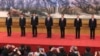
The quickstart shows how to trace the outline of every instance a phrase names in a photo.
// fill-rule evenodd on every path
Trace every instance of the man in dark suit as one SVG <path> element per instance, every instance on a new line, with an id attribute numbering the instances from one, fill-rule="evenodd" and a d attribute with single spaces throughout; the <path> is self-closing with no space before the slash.
<path id="1" fill-rule="evenodd" d="M 77 15 L 77 17 L 74 21 L 74 26 L 76 29 L 76 39 L 79 39 L 80 37 L 80 28 L 82 25 L 82 21 L 79 17 L 79 15 Z"/>
<path id="2" fill-rule="evenodd" d="M 25 31 L 26 19 L 23 15 L 22 13 L 20 16 L 19 23 L 21 30 L 21 36 L 25 36 Z"/>
<path id="3" fill-rule="evenodd" d="M 12 23 L 12 19 L 9 13 L 7 19 L 6 17 L 6 21 L 7 31 L 7 35 L 10 36 L 11 36 L 11 29 Z"/>
<path id="4" fill-rule="evenodd" d="M 86 49 L 84 53 L 84 54 L 81 55 L 83 56 L 94 56 L 91 52 L 91 51 L 90 47 L 86 47 Z"/>
<path id="5" fill-rule="evenodd" d="M 59 20 L 60 31 L 61 33 L 61 38 L 64 38 L 65 36 L 65 32 L 66 22 L 66 18 L 64 18 L 64 14 L 62 14 L 62 16 Z"/>
<path id="6" fill-rule="evenodd" d="M 53 20 L 51 16 L 50 15 L 49 13 L 45 20 L 45 24 L 47 31 L 47 37 L 50 38 L 51 38 L 52 32 L 51 34 L 51 30 L 53 25 Z"/>
<path id="7" fill-rule="evenodd" d="M 57 54 L 55 55 L 60 56 L 67 56 L 67 52 L 65 51 L 64 47 L 58 47 L 60 48 L 56 48 L 57 52 Z"/>
<path id="8" fill-rule="evenodd" d="M 90 33 L 90 39 L 95 39 L 95 29 L 97 25 L 97 21 L 94 17 L 94 16 L 93 14 L 91 19 L 89 19 L 89 21 Z"/>
<path id="9" fill-rule="evenodd" d="M 37 31 L 38 19 L 38 15 L 37 17 L 35 13 L 34 13 L 31 18 L 32 31 L 33 37 L 36 37 L 37 35 Z"/>
<path id="10" fill-rule="evenodd" d="M 49 46 L 49 51 L 47 51 L 46 55 L 49 56 L 56 56 L 56 53 L 54 51 L 57 49 L 55 47 L 51 46 Z"/>

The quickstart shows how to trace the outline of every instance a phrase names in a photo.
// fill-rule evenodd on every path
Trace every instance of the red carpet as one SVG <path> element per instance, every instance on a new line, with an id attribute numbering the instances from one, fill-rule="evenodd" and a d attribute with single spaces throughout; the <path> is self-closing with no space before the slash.
<path id="1" fill-rule="evenodd" d="M 8 37 L 6 33 L 2 33 L 1 31 L 0 36 L 0 43 L 10 43 L 14 44 L 12 43 L 17 44 L 31 44 L 35 45 L 33 44 L 39 45 L 37 44 L 42 45 L 58 45 L 69 46 L 73 45 L 80 46 L 85 46 L 96 47 L 100 47 L 100 35 L 96 35 L 96 39 L 94 40 L 90 40 L 90 39 L 89 35 L 81 35 L 81 38 L 79 39 L 75 39 L 75 35 L 73 34 L 67 34 L 65 38 L 66 39 L 61 39 L 59 34 L 53 34 L 51 39 L 47 38 L 46 39 L 46 34 L 42 33 L 37 35 L 39 36 L 37 37 L 35 37 L 33 38 L 31 33 L 26 33 L 28 34 L 24 37 L 22 37 L 21 38 L 20 33 L 13 33 L 11 37 Z"/>
<path id="2" fill-rule="evenodd" d="M 90 39 L 89 35 L 86 35 L 82 34 L 80 39 L 75 39 L 75 35 L 73 34 L 67 34 L 65 38 L 66 39 L 61 39 L 59 34 L 53 34 L 51 39 L 47 38 L 46 39 L 46 35 L 47 34 L 43 33 L 38 34 L 38 37 L 37 38 L 33 37 L 35 38 L 32 37 L 32 33 L 26 33 L 28 34 L 24 37 L 22 37 L 21 38 L 20 33 L 13 33 L 11 37 L 8 37 L 6 33 L 1 32 L 0 35 L 0 41 L 1 45 L 9 43 L 7 44 L 17 44 L 15 45 L 21 44 L 34 45 L 32 46 L 38 45 L 47 46 L 51 45 L 58 46 L 67 46 L 68 47 L 67 50 L 69 50 L 69 47 L 73 45 L 78 46 L 80 48 L 88 46 L 89 47 L 93 47 L 94 48 L 93 51 L 96 50 L 100 50 L 99 46 L 100 48 L 100 35 L 96 35 L 96 39 L 94 40 L 90 40 Z M 82 50 L 85 48 L 81 49 Z"/>

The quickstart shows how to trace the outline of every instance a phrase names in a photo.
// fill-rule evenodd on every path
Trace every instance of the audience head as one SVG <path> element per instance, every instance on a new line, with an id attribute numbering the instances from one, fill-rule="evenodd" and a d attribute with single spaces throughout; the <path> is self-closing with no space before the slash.
<path id="1" fill-rule="evenodd" d="M 89 52 L 91 51 L 90 47 L 86 47 L 86 50 L 84 51 Z"/>
<path id="2" fill-rule="evenodd" d="M 42 47 L 38 46 L 37 48 L 37 52 L 40 52 L 40 48 Z"/>
<path id="3" fill-rule="evenodd" d="M 78 51 L 78 48 L 75 46 L 71 46 L 70 48 L 70 52 Z"/>
<path id="4" fill-rule="evenodd" d="M 23 44 L 20 46 L 23 48 L 26 46 Z"/>
<path id="5" fill-rule="evenodd" d="M 70 52 L 74 52 L 73 51 L 74 46 L 71 46 L 70 48 Z"/>
<path id="6" fill-rule="evenodd" d="M 49 50 L 51 50 L 53 46 L 49 46 Z"/>
<path id="7" fill-rule="evenodd" d="M 65 52 L 64 48 L 62 47 L 60 49 L 59 47 L 59 51 L 62 53 Z"/>
<path id="8" fill-rule="evenodd" d="M 56 48 L 52 46 L 49 46 L 49 51 L 53 51 L 57 49 Z"/>
<path id="9" fill-rule="evenodd" d="M 39 56 L 46 56 L 44 54 L 40 54 Z"/>
<path id="10" fill-rule="evenodd" d="M 74 47 L 74 51 L 78 51 L 78 49 L 75 45 Z"/>

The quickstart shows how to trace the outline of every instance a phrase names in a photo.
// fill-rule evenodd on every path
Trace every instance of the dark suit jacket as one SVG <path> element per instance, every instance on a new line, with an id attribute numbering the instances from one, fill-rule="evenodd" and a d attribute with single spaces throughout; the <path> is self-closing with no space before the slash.
<path id="1" fill-rule="evenodd" d="M 37 26 L 38 24 L 38 16 L 36 16 L 34 20 L 32 16 L 31 19 L 31 25 L 33 26 Z"/>
<path id="2" fill-rule="evenodd" d="M 61 27 L 65 27 L 66 25 L 66 18 L 63 19 L 63 21 L 60 17 L 59 22 L 59 26 Z"/>
<path id="3" fill-rule="evenodd" d="M 85 53 L 81 56 L 93 56 L 93 54 L 89 52 Z"/>
<path id="4" fill-rule="evenodd" d="M 76 28 L 80 28 L 82 25 L 82 20 L 80 18 L 79 21 L 76 19 L 74 21 L 74 25 Z"/>
<path id="5" fill-rule="evenodd" d="M 68 56 L 77 56 L 79 55 L 73 52 L 69 52 Z"/>
<path id="6" fill-rule="evenodd" d="M 53 53 L 55 52 L 49 51 L 45 54 L 48 56 L 55 56 L 57 54 Z"/>
<path id="7" fill-rule="evenodd" d="M 6 25 L 7 27 L 11 27 L 12 23 L 12 18 L 7 19 L 6 17 Z"/>
<path id="8" fill-rule="evenodd" d="M 46 27 L 50 27 L 53 26 L 53 21 L 52 17 L 50 17 L 49 21 L 47 17 L 45 20 L 45 25 Z"/>
<path id="9" fill-rule="evenodd" d="M 57 56 L 67 56 L 67 53 L 63 52 L 61 53 L 57 53 Z"/>
<path id="10" fill-rule="evenodd" d="M 97 24 L 97 22 L 95 18 L 93 22 L 92 19 L 89 19 L 89 27 L 93 29 L 96 28 Z"/>
<path id="11" fill-rule="evenodd" d="M 8 49 L 4 47 L 4 49 L 2 51 L 2 56 L 9 56 L 8 53 L 9 55 L 9 50 Z"/>
<path id="12" fill-rule="evenodd" d="M 26 18 L 21 19 L 20 17 L 19 21 L 19 25 L 22 27 L 24 27 L 26 24 Z"/>

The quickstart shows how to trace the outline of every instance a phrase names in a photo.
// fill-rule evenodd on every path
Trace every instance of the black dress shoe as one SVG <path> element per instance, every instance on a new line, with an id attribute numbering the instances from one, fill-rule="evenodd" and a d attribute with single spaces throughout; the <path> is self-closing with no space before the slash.
<path id="1" fill-rule="evenodd" d="M 47 38 L 52 38 L 49 36 L 47 36 Z"/>
<path id="2" fill-rule="evenodd" d="M 62 39 L 64 39 L 64 36 L 61 36 Z"/>
<path id="3" fill-rule="evenodd" d="M 37 37 L 37 35 L 33 35 L 33 37 Z"/>
<path id="4" fill-rule="evenodd" d="M 8 35 L 9 38 L 11 35 Z"/>

